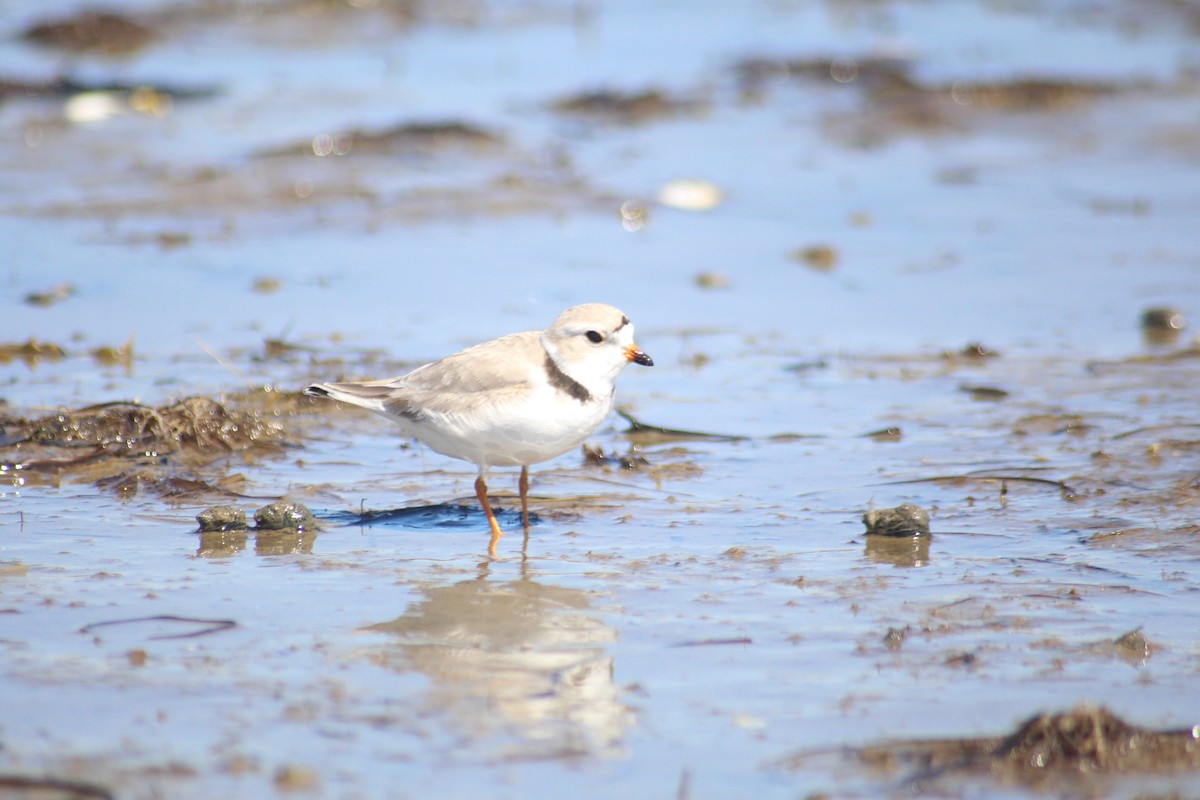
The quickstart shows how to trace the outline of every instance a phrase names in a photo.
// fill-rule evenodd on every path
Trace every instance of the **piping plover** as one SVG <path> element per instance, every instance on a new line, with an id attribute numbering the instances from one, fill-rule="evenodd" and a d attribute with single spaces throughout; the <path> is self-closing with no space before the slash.
<path id="1" fill-rule="evenodd" d="M 528 530 L 528 467 L 575 449 L 595 431 L 614 406 L 616 376 L 628 362 L 652 367 L 654 361 L 634 343 L 632 323 L 620 310 L 605 304 L 585 304 L 566 309 L 546 330 L 515 333 L 479 344 L 391 379 L 357 382 L 321 383 L 308 386 L 303 393 L 366 408 L 398 422 L 404 435 L 416 438 L 436 452 L 473 463 L 479 468 L 474 490 L 487 517 L 491 532 L 489 551 L 494 556 L 496 544 L 502 533 L 487 497 L 486 480 L 490 466 L 520 466 L 519 489 L 524 529 Z"/>

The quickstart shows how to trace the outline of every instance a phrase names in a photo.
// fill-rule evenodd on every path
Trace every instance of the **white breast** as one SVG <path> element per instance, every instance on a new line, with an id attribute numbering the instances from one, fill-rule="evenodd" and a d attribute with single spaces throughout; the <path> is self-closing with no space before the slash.
<path id="1" fill-rule="evenodd" d="M 523 397 L 492 405 L 477 406 L 462 414 L 431 414 L 415 421 L 405 420 L 401 424 L 406 434 L 413 436 L 437 452 L 484 466 L 522 466 L 543 462 L 576 448 L 594 432 L 612 410 L 614 394 L 610 391 L 603 397 L 582 402 L 542 383 Z"/>

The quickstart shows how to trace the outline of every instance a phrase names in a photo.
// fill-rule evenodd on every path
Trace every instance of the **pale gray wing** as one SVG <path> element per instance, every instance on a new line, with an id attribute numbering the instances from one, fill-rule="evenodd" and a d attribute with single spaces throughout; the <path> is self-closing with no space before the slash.
<path id="1" fill-rule="evenodd" d="M 541 345 L 539 332 L 529 331 L 504 336 L 466 349 L 435 362 L 422 366 L 391 382 L 393 386 L 459 394 L 474 392 L 491 392 L 529 383 L 531 371 L 541 367 L 546 355 Z"/>
<path id="2" fill-rule="evenodd" d="M 469 413 L 482 404 L 499 405 L 520 396 L 528 390 L 534 370 L 539 369 L 546 357 L 538 332 L 524 332 L 506 336 L 477 345 L 417 369 L 393 383 L 392 394 L 383 403 L 388 413 L 415 418 L 427 413 L 450 415 Z"/>
<path id="3" fill-rule="evenodd" d="M 406 375 L 384 380 L 317 384 L 306 389 L 306 394 L 329 397 L 386 414 L 416 419 L 426 412 L 449 414 L 461 413 L 478 406 L 482 402 L 501 403 L 509 396 L 516 396 L 527 390 L 532 372 L 544 363 L 546 355 L 540 343 L 540 333 L 531 331 L 509 335 L 477 345 L 416 369 Z"/>

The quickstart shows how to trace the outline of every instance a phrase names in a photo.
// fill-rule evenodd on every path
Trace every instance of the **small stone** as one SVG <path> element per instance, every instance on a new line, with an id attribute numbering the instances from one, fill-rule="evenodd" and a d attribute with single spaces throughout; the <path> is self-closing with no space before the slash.
<path id="1" fill-rule="evenodd" d="M 255 279 L 252 284 L 252 290 L 257 293 L 262 294 L 270 294 L 279 291 L 282 287 L 282 283 L 280 279 L 270 276 L 263 276 Z"/>
<path id="2" fill-rule="evenodd" d="M 696 274 L 694 282 L 697 287 L 704 289 L 727 289 L 730 285 L 729 279 L 722 273 L 711 271 L 707 271 Z"/>
<path id="3" fill-rule="evenodd" d="M 1187 327 L 1184 315 L 1176 309 L 1164 307 L 1147 308 L 1143 313 L 1141 319 L 1141 325 L 1145 330 L 1179 331 Z"/>
<path id="4" fill-rule="evenodd" d="M 47 307 L 70 298 L 77 292 L 76 287 L 68 283 L 60 283 L 45 291 L 33 292 L 26 295 L 24 299 L 25 303 L 35 306 Z"/>
<path id="5" fill-rule="evenodd" d="M 7 577 L 23 577 L 27 575 L 28 571 L 27 565 L 22 562 L 16 561 L 4 561 L 0 563 L 0 578 Z"/>
<path id="6" fill-rule="evenodd" d="M 988 345 L 978 342 L 970 342 L 955 353 L 945 353 L 944 358 L 951 358 L 957 356 L 969 359 L 977 359 L 979 360 L 998 357 L 999 353 Z"/>
<path id="7" fill-rule="evenodd" d="M 318 521 L 305 505 L 284 499 L 257 510 L 254 514 L 255 525 L 258 530 L 296 530 L 301 531 L 311 528 L 315 530 L 318 526 Z"/>
<path id="8" fill-rule="evenodd" d="M 1150 346 L 1161 347 L 1168 347 L 1177 344 L 1181 333 L 1186 328 L 1186 321 L 1183 314 L 1174 308 L 1164 307 L 1146 308 L 1141 317 L 1141 325 L 1143 341 Z"/>
<path id="9" fill-rule="evenodd" d="M 907 634 L 907 628 L 899 628 L 889 627 L 883 639 L 884 646 L 890 651 L 899 651 Z"/>
<path id="10" fill-rule="evenodd" d="M 832 271 L 837 265 L 839 258 L 839 253 L 834 247 L 827 245 L 814 245 L 793 250 L 790 254 L 790 259 L 804 264 L 816 270 L 825 272 Z"/>
<path id="11" fill-rule="evenodd" d="M 296 765 L 284 765 L 277 769 L 274 776 L 275 787 L 281 792 L 311 792 L 317 790 L 320 786 L 320 780 L 317 772 L 307 767 Z"/>
<path id="12" fill-rule="evenodd" d="M 930 521 L 928 512 L 914 504 L 906 503 L 891 509 L 870 510 L 863 515 L 862 520 L 867 528 L 867 534 L 897 537 L 909 537 L 926 536 L 930 534 Z"/>
<path id="13" fill-rule="evenodd" d="M 1142 632 L 1141 628 L 1137 628 L 1115 639 L 1113 643 L 1123 658 L 1134 663 L 1143 663 L 1151 657 L 1154 648 Z"/>
<path id="14" fill-rule="evenodd" d="M 982 385 L 961 385 L 960 390 L 971 395 L 972 399 L 983 401 L 998 401 L 1006 399 L 1009 395 L 1008 391 L 997 387 Z"/>
<path id="15" fill-rule="evenodd" d="M 212 507 L 201 512 L 196 517 L 202 533 L 212 532 L 246 530 L 248 526 L 245 512 L 233 506 L 223 505 Z"/>
<path id="16" fill-rule="evenodd" d="M 897 426 L 891 426 L 862 434 L 863 437 L 870 438 L 878 442 L 900 442 L 904 436 L 901 428 Z"/>

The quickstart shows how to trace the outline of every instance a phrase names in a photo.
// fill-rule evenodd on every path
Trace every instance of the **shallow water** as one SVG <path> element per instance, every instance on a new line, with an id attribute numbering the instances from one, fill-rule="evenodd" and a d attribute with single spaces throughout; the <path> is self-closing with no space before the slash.
<path id="1" fill-rule="evenodd" d="M 1196 359 L 1189 330 L 1165 345 L 1144 342 L 1138 319 L 1147 307 L 1200 308 L 1194 25 L 1185 6 L 1097 4 L 758 3 L 450 4 L 404 24 L 386 5 L 242 4 L 229 12 L 146 1 L 110 4 L 152 24 L 160 38 L 129 56 L 66 55 L 19 41 L 32 19 L 76 10 L 64 1 L 5 17 L 0 78 L 44 81 L 65 70 L 81 81 L 206 90 L 142 114 L 126 95 L 6 97 L 0 105 L 0 227 L 7 291 L 0 343 L 55 342 L 66 356 L 0 362 L 6 409 L 27 414 L 124 399 L 153 404 L 267 386 L 290 392 L 317 378 L 390 375 L 498 333 L 540 327 L 574 302 L 607 301 L 627 311 L 656 367 L 624 372 L 618 401 L 643 422 L 735 438 L 639 439 L 615 416 L 593 438 L 606 454 L 637 451 L 650 463 L 629 471 L 569 454 L 533 470 L 533 530 L 507 533 L 491 560 L 468 466 L 396 440 L 382 420 L 329 409 L 282 413 L 286 444 L 198 465 L 179 459 L 133 464 L 231 487 L 238 495 L 123 494 L 88 473 L 52 479 L 7 468 L 0 493 L 0 773 L 80 779 L 121 796 L 524 797 L 534 791 L 583 797 L 873 796 L 914 794 L 906 773 L 875 773 L 841 750 L 887 740 L 1004 734 L 1035 713 L 1095 703 L 1145 728 L 1188 728 L 1200 722 L 1197 700 Z M 285 494 L 326 520 L 320 533 L 196 535 L 195 514 L 218 501 L 251 511 Z M 555 113 L 554 101 L 596 89 L 659 92 L 680 104 L 640 119 Z M 1029 77 L 1103 89 L 1052 107 L 978 108 L 983 86 Z M 412 122 L 458 122 L 496 135 L 416 145 L 402 133 L 342 155 L 311 156 L 348 131 L 378 133 Z M 885 541 L 863 535 L 862 513 L 905 502 L 931 509 L 933 539 Z M 711 211 L 687 211 L 655 202 L 662 186 L 685 177 L 710 181 L 723 195 Z M 897 97 L 869 86 L 869 57 L 900 59 L 926 92 Z M 859 58 L 861 79 L 846 84 L 798 77 L 801 59 Z M 934 788 L 951 797 L 1028 797 L 1039 790 L 969 777 Z M 497 469 L 490 482 L 513 532 L 516 474 Z M 833 269 L 818 269 L 793 253 L 820 244 L 834 249 Z M 129 363 L 105 364 L 89 351 L 133 341 Z M 1186 795 L 1199 790 L 1194 773 L 1152 779 Z M 63 283 L 70 295 L 45 307 L 22 299 Z M 1112 644 L 1140 627 L 1149 651 Z M 753 58 L 777 65 L 753 81 L 743 65 Z M 999 352 L 993 359 L 961 354 L 973 342 Z"/>

